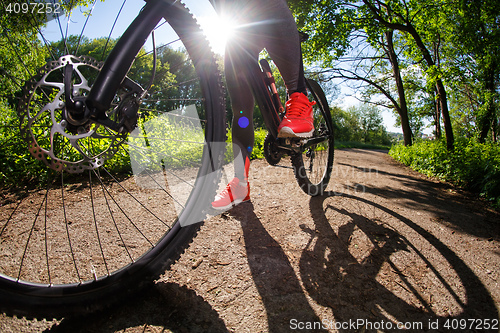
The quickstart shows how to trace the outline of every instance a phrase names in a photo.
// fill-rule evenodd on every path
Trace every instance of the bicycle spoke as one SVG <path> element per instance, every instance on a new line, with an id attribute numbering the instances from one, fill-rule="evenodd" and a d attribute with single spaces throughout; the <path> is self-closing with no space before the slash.
<path id="1" fill-rule="evenodd" d="M 35 229 L 36 224 L 40 215 L 40 211 L 41 211 L 43 206 L 47 199 L 48 192 L 48 188 L 47 188 L 43 199 L 39 206 L 30 229 L 23 252 L 20 259 L 19 270 L 17 277 L 18 281 L 21 277 L 24 263 L 27 258 L 28 249 L 30 244 L 31 239 L 32 241 L 33 232 Z"/>
<path id="2" fill-rule="evenodd" d="M 93 193 L 92 180 L 92 171 L 88 171 L 89 173 L 89 182 L 90 198 L 92 210 L 93 222 L 95 228 L 96 236 L 98 242 L 101 255 L 106 269 L 107 275 L 109 275 L 109 270 L 104 253 L 104 250 L 103 250 L 101 238 L 99 234 L 99 229 L 95 210 Z M 97 277 L 94 273 L 94 278 L 97 279 Z"/>
<path id="3" fill-rule="evenodd" d="M 131 263 L 135 261 L 134 260 L 131 254 L 127 245 L 126 244 L 120 231 L 120 228 L 115 218 L 109 202 L 108 199 L 104 186 L 104 184 L 100 181 L 102 191 L 106 204 L 107 209 L 108 207 L 108 211 L 110 218 L 111 218 L 116 231 L 120 239 L 120 244 L 122 245 L 126 252 L 129 258 Z"/>
<path id="4" fill-rule="evenodd" d="M 66 234 L 72 260 L 78 278 L 78 282 L 82 281 L 81 275 L 78 269 L 78 266 L 73 249 L 69 229 L 69 225 L 67 217 L 66 208 L 64 198 L 64 173 L 61 173 L 61 194 L 62 206 L 64 218 L 64 222 L 66 229 Z"/>
<path id="5" fill-rule="evenodd" d="M 46 266 L 47 271 L 47 275 L 49 284 L 52 284 L 51 276 L 50 272 L 49 257 L 48 247 L 47 228 L 47 210 L 48 212 L 47 205 L 47 200 L 45 200 L 44 204 L 45 208 L 44 221 L 44 238 Z"/>

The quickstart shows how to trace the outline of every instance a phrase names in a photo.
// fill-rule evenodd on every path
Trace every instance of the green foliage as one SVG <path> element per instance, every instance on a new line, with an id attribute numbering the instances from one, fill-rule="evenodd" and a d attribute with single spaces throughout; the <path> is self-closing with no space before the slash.
<path id="1" fill-rule="evenodd" d="M 500 29 L 498 24 L 500 9 L 500 3 L 495 0 L 455 0 L 456 4 L 449 21 L 450 25 L 453 29 L 453 34 L 450 35 L 450 46 L 446 51 L 446 59 L 452 78 L 449 83 L 455 96 L 456 104 L 454 108 L 456 118 L 458 118 L 459 131 L 471 137 L 473 135 L 484 141 L 487 137 L 489 130 L 495 128 L 499 116 L 500 98 L 499 94 L 500 74 Z M 473 126 L 474 133 L 470 132 Z"/>
<path id="2" fill-rule="evenodd" d="M 316 63 L 320 59 L 327 64 L 331 65 L 334 61 L 344 54 L 350 47 L 349 35 L 353 31 L 356 12 L 351 7 L 347 6 L 341 1 L 301 0 L 290 0 L 289 5 L 296 18 L 299 29 L 309 34 L 310 38 L 303 46 L 304 52 L 304 58 L 307 63 Z"/>
<path id="3" fill-rule="evenodd" d="M 496 0 L 416 0 L 412 1 L 392 0 L 375 1 L 371 0 L 356 1 L 290 0 L 290 5 L 300 26 L 312 34 L 312 39 L 305 44 L 306 58 L 318 66 L 326 69 L 322 72 L 350 80 L 371 80 L 374 87 L 383 88 L 389 93 L 394 93 L 394 80 L 383 64 L 388 61 L 383 56 L 388 47 L 384 42 L 384 34 L 394 30 L 394 44 L 398 62 L 403 74 L 403 81 L 408 82 L 406 75 L 409 69 L 417 69 L 416 74 L 421 80 L 418 88 L 411 91 L 406 83 L 404 87 L 411 127 L 416 135 L 424 118 L 430 119 L 437 125 L 436 102 L 441 102 L 442 119 L 449 145 L 453 142 L 453 134 L 479 137 L 481 141 L 498 139 L 498 131 L 500 100 L 500 31 L 499 24 L 500 2 Z M 373 90 L 367 90 L 366 98 L 373 102 L 376 98 Z M 367 49 L 369 44 L 371 52 L 366 55 L 360 50 Z M 450 103 L 446 95 L 453 95 Z M 335 61 L 350 51 L 348 56 Z M 453 118 L 449 119 L 448 107 Z M 454 132 L 454 126 L 460 126 Z M 351 67 L 345 66 L 348 61 Z"/>
<path id="4" fill-rule="evenodd" d="M 334 122 L 335 132 L 335 137 L 336 141 L 349 142 L 358 142 L 368 144 L 391 146 L 391 139 L 384 127 L 382 123 L 382 118 L 377 108 L 373 106 L 363 105 L 357 107 L 352 107 L 345 111 L 338 107 L 332 108 L 332 117 Z"/>
<path id="5" fill-rule="evenodd" d="M 31 157 L 25 142 L 19 135 L 19 123 L 17 115 L 13 110 L 0 101 L 0 145 L 2 148 L 0 151 L 0 184 L 19 184 L 34 178 L 43 179 L 47 177 L 46 168 Z"/>
<path id="6" fill-rule="evenodd" d="M 131 158 L 134 164 L 140 167 L 141 170 L 134 170 L 135 172 L 145 169 L 152 171 L 159 171 L 164 168 L 169 169 L 176 169 L 197 166 L 202 159 L 203 150 L 204 146 L 200 143 L 204 142 L 204 134 L 202 129 L 197 121 L 192 121 L 190 118 L 180 117 L 174 114 L 166 114 L 158 117 L 152 117 L 143 121 L 139 122 L 138 127 L 128 138 Z"/>
<path id="7" fill-rule="evenodd" d="M 411 146 L 396 145 L 391 148 L 388 154 L 395 159 L 417 171 L 432 177 L 436 177 L 443 180 L 451 182 L 466 189 L 479 194 L 483 197 L 492 202 L 495 207 L 500 208 L 500 145 L 493 143 L 479 143 L 475 140 L 470 140 L 463 138 L 457 139 L 453 152 L 446 149 L 446 142 L 442 141 L 419 141 Z"/>
<path id="8" fill-rule="evenodd" d="M 38 68 L 45 64 L 45 57 L 48 55 L 46 49 L 41 47 L 41 44 L 36 35 L 36 30 L 32 29 L 26 29 L 18 31 L 12 26 L 12 22 L 8 22 L 8 18 L 0 17 L 0 99 L 4 99 L 7 103 L 15 107 L 17 102 L 15 98 L 21 90 L 23 82 L 35 74 Z M 23 15 L 14 15 L 18 17 Z"/>
<path id="9" fill-rule="evenodd" d="M 254 133 L 255 137 L 254 147 L 252 151 L 251 158 L 253 159 L 257 159 L 264 158 L 264 152 L 263 154 L 264 147 L 264 143 L 267 132 L 265 129 L 259 128 L 261 129 L 257 129 Z"/>

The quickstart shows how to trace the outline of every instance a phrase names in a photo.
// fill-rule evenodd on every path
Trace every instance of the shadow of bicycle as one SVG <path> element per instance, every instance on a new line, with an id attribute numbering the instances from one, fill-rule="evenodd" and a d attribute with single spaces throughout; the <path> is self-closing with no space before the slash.
<path id="1" fill-rule="evenodd" d="M 293 318 L 303 323 L 320 323 L 319 329 L 296 329 L 297 332 L 326 331 L 383 332 L 410 331 L 448 332 L 455 327 L 455 331 L 470 332 L 475 330 L 460 327 L 460 320 L 475 319 L 497 319 L 499 314 L 494 301 L 487 288 L 461 258 L 441 240 L 410 219 L 384 206 L 360 196 L 330 192 L 309 200 L 310 219 L 299 221 L 291 232 L 303 233 L 297 260 L 292 260 L 285 250 L 288 245 L 272 236 L 256 213 L 252 203 L 244 203 L 228 213 L 241 223 L 247 259 L 253 281 L 265 310 L 264 318 L 251 318 L 267 321 L 267 332 L 290 332 L 293 328 Z M 228 332 L 227 328 L 219 313 L 204 299 L 192 290 L 174 283 L 160 283 L 136 299 L 111 310 L 78 319 L 69 318 L 48 332 L 147 332 L 151 331 L 172 332 Z"/>
<path id="2" fill-rule="evenodd" d="M 458 255 L 432 234 L 409 219 L 383 206 L 359 196 L 331 192 L 310 199 L 310 209 L 315 226 L 314 230 L 302 224 L 301 229 L 311 237 L 300 259 L 300 274 L 305 290 L 319 304 L 330 309 L 337 326 L 331 321 L 331 328 L 340 328 L 339 324 L 360 320 L 358 329 L 382 329 L 386 331 L 397 330 L 398 326 L 417 331 L 450 331 L 445 327 L 452 324 L 463 332 L 474 331 L 475 326 L 460 326 L 462 320 L 485 318 L 498 319 L 498 311 L 488 290 L 470 268 L 462 261 Z"/>

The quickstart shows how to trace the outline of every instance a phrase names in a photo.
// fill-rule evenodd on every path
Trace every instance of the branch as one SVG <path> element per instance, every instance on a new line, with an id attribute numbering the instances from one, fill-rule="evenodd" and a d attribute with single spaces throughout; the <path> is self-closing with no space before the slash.
<path id="1" fill-rule="evenodd" d="M 332 69 L 322 72 L 324 73 L 328 72 L 330 73 L 334 72 L 338 73 L 339 77 L 332 77 L 332 79 L 337 78 L 343 78 L 343 79 L 359 81 L 367 83 L 374 87 L 378 90 L 393 104 L 396 109 L 400 109 L 398 102 L 391 96 L 390 92 L 383 88 L 381 85 L 374 81 L 365 77 L 363 77 L 356 73 L 352 71 L 344 69 Z M 343 73 L 349 74 L 347 75 Z"/>
<path id="2" fill-rule="evenodd" d="M 389 28 L 397 30 L 405 31 L 409 32 L 408 28 L 410 28 L 407 26 L 402 24 L 389 22 L 382 17 L 376 7 L 371 4 L 368 0 L 363 0 L 363 2 L 369 9 L 378 21 L 383 25 Z M 398 15 L 397 12 L 396 15 Z"/>

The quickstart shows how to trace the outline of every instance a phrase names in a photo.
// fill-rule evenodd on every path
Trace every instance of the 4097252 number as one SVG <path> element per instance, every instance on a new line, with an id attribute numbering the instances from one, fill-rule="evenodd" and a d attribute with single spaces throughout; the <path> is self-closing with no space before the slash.
<path id="1" fill-rule="evenodd" d="M 444 324 L 444 328 L 448 330 L 463 330 L 467 329 L 472 330 L 488 330 L 492 329 L 497 331 L 499 327 L 499 319 L 447 319 Z"/>
<path id="2" fill-rule="evenodd" d="M 63 9 L 60 3 L 54 2 L 56 3 L 42 2 L 32 2 L 30 3 L 27 2 L 23 3 L 8 3 L 5 7 L 5 11 L 10 14 L 29 14 L 27 13 L 36 14 L 54 14 L 58 15 L 63 13 Z"/>

